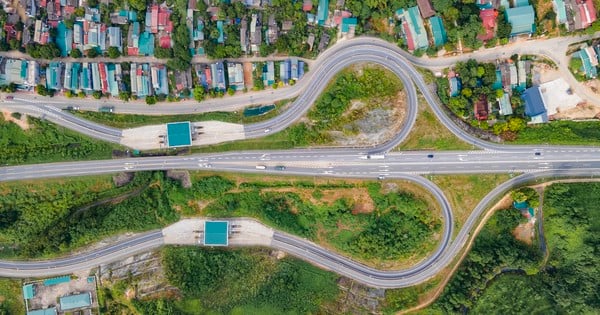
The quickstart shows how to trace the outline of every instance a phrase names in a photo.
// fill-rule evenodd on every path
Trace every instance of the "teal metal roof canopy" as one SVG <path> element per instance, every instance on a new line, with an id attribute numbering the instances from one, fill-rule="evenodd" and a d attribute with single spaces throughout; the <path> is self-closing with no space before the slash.
<path id="1" fill-rule="evenodd" d="M 205 221 L 204 232 L 204 245 L 211 246 L 228 246 L 229 222 L 225 221 Z"/>
<path id="2" fill-rule="evenodd" d="M 169 147 L 174 147 L 191 146 L 192 139 L 191 136 L 191 126 L 190 122 L 179 122 L 175 123 L 167 123 L 167 141 Z"/>

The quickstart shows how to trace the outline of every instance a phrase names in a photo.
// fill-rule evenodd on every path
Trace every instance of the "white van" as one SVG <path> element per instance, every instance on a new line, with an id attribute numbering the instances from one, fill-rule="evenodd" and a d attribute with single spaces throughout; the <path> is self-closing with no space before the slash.
<path id="1" fill-rule="evenodd" d="M 257 164 L 256 169 L 265 170 L 267 167 L 264 165 L 258 165 Z"/>

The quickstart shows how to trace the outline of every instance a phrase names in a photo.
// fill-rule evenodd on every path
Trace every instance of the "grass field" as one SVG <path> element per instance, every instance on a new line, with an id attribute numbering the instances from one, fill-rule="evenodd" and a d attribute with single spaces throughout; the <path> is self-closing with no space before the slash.
<path id="1" fill-rule="evenodd" d="M 562 145 L 600 145 L 600 121 L 554 121 L 554 122 L 527 127 L 519 133 L 517 139 L 511 143 L 522 144 L 539 144 Z"/>
<path id="2" fill-rule="evenodd" d="M 25 306 L 22 297 L 21 281 L 9 279 L 0 279 L 0 314 L 25 314 Z"/>
<path id="3" fill-rule="evenodd" d="M 282 100 L 275 103 L 276 108 L 263 115 L 250 117 L 244 117 L 243 110 L 232 112 L 212 112 L 193 114 L 167 115 L 148 115 L 126 114 L 105 113 L 85 111 L 73 111 L 72 113 L 78 116 L 95 122 L 114 127 L 123 129 L 151 125 L 164 124 L 169 122 L 184 121 L 190 121 L 192 122 L 214 120 L 226 122 L 244 124 L 267 120 L 280 114 L 282 110 L 295 99 L 289 100 Z"/>
<path id="4" fill-rule="evenodd" d="M 471 175 L 436 175 L 427 177 L 441 188 L 450 202 L 452 207 L 455 219 L 455 227 L 458 231 L 462 226 L 480 200 L 492 190 L 500 184 L 511 178 L 506 174 L 473 174 Z"/>
<path id="5" fill-rule="evenodd" d="M 454 136 L 446 127 L 441 124 L 426 102 L 421 94 L 419 94 L 418 109 L 418 114 L 413 128 L 404 142 L 394 149 L 397 150 L 471 150 L 473 147 Z"/>

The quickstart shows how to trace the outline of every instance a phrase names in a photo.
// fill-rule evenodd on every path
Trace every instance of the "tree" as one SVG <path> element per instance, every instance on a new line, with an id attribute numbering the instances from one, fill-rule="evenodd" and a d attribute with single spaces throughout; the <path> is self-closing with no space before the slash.
<path id="1" fill-rule="evenodd" d="M 233 96 L 235 94 L 235 90 L 233 88 L 229 87 L 227 90 L 227 94 L 231 96 Z"/>
<path id="2" fill-rule="evenodd" d="M 118 58 L 121 54 L 118 48 L 119 47 L 109 47 L 107 52 L 109 57 L 113 59 L 114 59 Z"/>
<path id="3" fill-rule="evenodd" d="M 154 96 L 147 96 L 145 99 L 147 104 L 150 105 L 156 104 L 157 100 L 158 99 Z"/>
<path id="4" fill-rule="evenodd" d="M 70 53 L 70 56 L 73 58 L 81 58 L 82 56 L 82 52 L 77 48 L 73 48 Z"/>
<path id="5" fill-rule="evenodd" d="M 98 56 L 98 52 L 95 48 L 91 48 L 91 49 L 86 50 L 86 53 L 87 57 L 92 58 L 94 58 Z"/>
<path id="6" fill-rule="evenodd" d="M 119 94 L 119 99 L 123 100 L 124 101 L 129 101 L 129 100 L 131 96 L 131 92 L 127 91 L 120 91 Z"/>
<path id="7" fill-rule="evenodd" d="M 205 97 L 205 91 L 203 87 L 201 86 L 195 86 L 193 90 L 193 96 L 196 101 L 201 102 Z"/>
<path id="8" fill-rule="evenodd" d="M 154 51 L 154 54 L 156 58 L 163 59 L 173 58 L 173 49 L 169 48 L 156 47 Z"/>
<path id="9" fill-rule="evenodd" d="M 103 95 L 101 91 L 94 91 L 92 94 L 93 98 L 97 99 L 101 99 Z"/>
<path id="10" fill-rule="evenodd" d="M 36 87 L 36 91 L 39 95 L 44 96 L 48 96 L 49 94 L 49 92 L 45 85 L 41 84 L 38 84 Z"/>

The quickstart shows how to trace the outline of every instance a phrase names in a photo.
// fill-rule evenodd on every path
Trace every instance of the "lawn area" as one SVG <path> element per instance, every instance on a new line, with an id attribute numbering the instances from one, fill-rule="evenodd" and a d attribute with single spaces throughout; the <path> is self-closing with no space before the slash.
<path id="1" fill-rule="evenodd" d="M 123 149 L 118 145 L 101 141 L 36 118 L 29 117 L 21 120 L 29 127 L 25 130 L 13 122 L 6 121 L 0 114 L 0 165 L 10 165 L 32 163 L 53 162 L 69 160 L 111 159 L 113 149 Z"/>
<path id="2" fill-rule="evenodd" d="M 25 306 L 22 297 L 22 290 L 21 281 L 2 278 L 4 279 L 0 279 L 0 314 L 25 314 Z"/>
<path id="3" fill-rule="evenodd" d="M 428 178 L 441 188 L 448 199 L 452 207 L 455 219 L 455 228 L 457 232 L 462 226 L 481 199 L 500 184 L 510 179 L 509 174 L 473 174 L 471 175 L 440 175 L 428 176 Z"/>
<path id="4" fill-rule="evenodd" d="M 418 112 L 414 127 L 408 135 L 404 142 L 394 149 L 395 151 L 406 150 L 472 150 L 473 147 L 459 139 L 444 126 L 439 121 L 419 92 L 418 103 Z"/>
<path id="5" fill-rule="evenodd" d="M 533 126 L 529 126 L 520 131 L 516 140 L 509 143 L 519 144 L 523 144 L 576 145 L 600 145 L 600 122 L 596 121 L 555 121 L 547 124 L 540 124 Z"/>
<path id="6" fill-rule="evenodd" d="M 245 117 L 242 110 L 234 112 L 212 112 L 193 114 L 167 115 L 148 115 L 126 114 L 106 113 L 87 111 L 72 111 L 72 113 L 78 116 L 95 122 L 114 127 L 123 129 L 151 125 L 164 124 L 169 122 L 188 121 L 192 122 L 214 120 L 227 122 L 244 124 L 262 121 L 272 118 L 280 114 L 294 99 L 279 101 L 275 103 L 276 108 L 263 115 L 249 117 Z"/>

